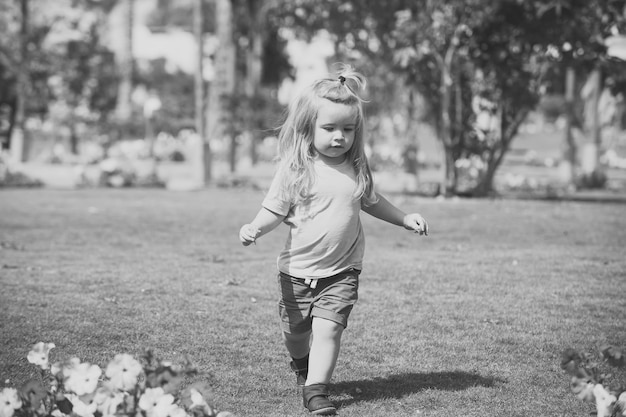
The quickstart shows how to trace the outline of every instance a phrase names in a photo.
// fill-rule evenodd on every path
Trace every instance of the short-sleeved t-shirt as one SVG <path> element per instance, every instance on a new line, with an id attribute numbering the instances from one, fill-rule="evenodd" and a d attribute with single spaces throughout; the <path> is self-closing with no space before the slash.
<path id="1" fill-rule="evenodd" d="M 329 277 L 351 268 L 361 269 L 365 243 L 360 217 L 361 199 L 355 196 L 356 180 L 354 168 L 347 160 L 338 165 L 328 165 L 317 159 L 314 164 L 315 180 L 306 201 L 296 204 L 285 200 L 281 191 L 283 182 L 280 172 L 276 175 L 262 204 L 267 209 L 277 214 L 286 216 L 284 221 L 289 227 L 289 233 L 285 246 L 278 256 L 277 263 L 279 271 L 298 278 L 317 279 Z"/>

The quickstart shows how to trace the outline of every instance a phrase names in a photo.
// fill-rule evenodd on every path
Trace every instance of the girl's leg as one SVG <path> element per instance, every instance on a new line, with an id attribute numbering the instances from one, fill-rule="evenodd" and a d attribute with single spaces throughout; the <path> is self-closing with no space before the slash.
<path id="1" fill-rule="evenodd" d="M 304 358 L 309 354 L 310 346 L 310 341 L 311 331 L 299 334 L 295 334 L 287 333 L 283 332 L 283 340 L 288 351 L 292 358 L 297 359 Z"/>
<path id="2" fill-rule="evenodd" d="M 307 386 L 315 384 L 328 384 L 332 376 L 339 353 L 341 337 L 344 329 L 342 325 L 333 321 L 318 317 L 314 317 L 312 321 L 312 337 L 309 358 L 309 367 L 308 376 L 305 385 Z"/>

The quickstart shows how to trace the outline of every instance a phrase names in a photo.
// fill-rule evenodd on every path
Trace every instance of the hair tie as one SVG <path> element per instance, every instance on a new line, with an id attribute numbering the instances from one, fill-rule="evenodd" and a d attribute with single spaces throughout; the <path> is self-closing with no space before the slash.
<path id="1" fill-rule="evenodd" d="M 345 85 L 344 84 L 346 80 L 346 78 L 345 77 L 340 75 L 338 78 L 339 81 L 341 85 Z"/>

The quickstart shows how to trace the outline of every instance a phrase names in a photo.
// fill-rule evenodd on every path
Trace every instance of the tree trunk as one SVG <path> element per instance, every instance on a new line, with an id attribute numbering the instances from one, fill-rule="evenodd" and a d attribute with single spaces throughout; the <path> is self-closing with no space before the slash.
<path id="1" fill-rule="evenodd" d="M 20 163 L 26 161 L 28 150 L 28 136 L 25 127 L 25 119 L 28 77 L 28 51 L 29 9 L 28 0 L 21 0 L 21 10 L 22 18 L 20 34 L 20 50 L 19 65 L 17 77 L 17 90 L 16 107 L 14 116 L 15 123 L 10 135 L 9 146 L 12 159 L 16 162 Z"/>
<path id="2" fill-rule="evenodd" d="M 216 0 L 216 28 L 219 45 L 215 54 L 215 77 L 212 81 L 209 90 L 206 120 L 207 134 L 207 140 L 230 140 L 231 150 L 234 145 L 235 135 L 226 128 L 230 124 L 227 120 L 230 116 L 224 99 L 232 96 L 235 90 L 235 66 L 236 52 L 233 37 L 233 16 L 231 0 Z"/>
<path id="3" fill-rule="evenodd" d="M 565 96 L 566 118 L 565 134 L 566 150 L 565 159 L 570 163 L 570 175 L 569 182 L 573 183 L 576 175 L 577 153 L 577 146 L 573 136 L 574 112 L 574 94 L 576 78 L 574 67 L 568 66 L 566 70 L 566 89 Z"/>
<path id="4" fill-rule="evenodd" d="M 454 149 L 450 146 L 444 143 L 444 150 L 445 154 L 444 159 L 444 169 L 445 179 L 443 191 L 443 195 L 447 197 L 454 195 L 456 191 L 457 185 L 457 173 L 455 164 Z"/>
<path id="5" fill-rule="evenodd" d="M 194 78 L 195 118 L 195 129 L 201 143 L 200 149 L 202 165 L 200 167 L 203 173 L 199 173 L 198 178 L 201 178 L 204 185 L 208 185 L 212 179 L 212 157 L 210 143 L 206 135 L 205 126 L 205 99 L 204 97 L 205 91 L 203 75 L 203 63 L 204 55 L 203 50 L 204 46 L 203 41 L 203 0 L 194 0 L 194 11 L 193 24 L 194 32 L 197 48 L 197 60 Z"/>
<path id="6" fill-rule="evenodd" d="M 599 153 L 602 144 L 601 127 L 599 113 L 598 109 L 599 105 L 600 97 L 602 90 L 602 75 L 600 69 L 595 69 L 592 76 L 594 77 L 594 83 L 593 104 L 592 125 L 591 127 L 593 140 L 597 150 L 597 155 L 601 154 Z"/>
<path id="7" fill-rule="evenodd" d="M 249 101 L 249 105 L 252 110 L 252 101 L 258 95 L 261 78 L 263 47 L 263 37 L 257 22 L 265 18 L 258 13 L 255 13 L 251 16 L 255 22 L 251 25 L 249 36 L 251 38 L 249 48 L 246 53 L 247 66 L 246 81 L 246 95 Z M 258 132 L 252 131 L 248 134 L 250 141 L 250 156 L 252 165 L 255 165 L 257 161 L 257 153 L 256 151 L 258 139 Z"/>
<path id="8" fill-rule="evenodd" d="M 440 193 L 447 197 L 455 194 L 457 186 L 457 174 L 454 154 L 456 142 L 453 136 L 451 115 L 454 83 L 452 76 L 453 67 L 453 63 L 459 43 L 458 37 L 460 27 L 458 27 L 445 54 L 436 56 L 441 73 L 440 83 L 441 105 L 440 111 L 441 127 L 441 139 L 443 146 L 444 155 L 443 166 L 443 176 L 440 188 Z"/>
<path id="9" fill-rule="evenodd" d="M 501 138 L 499 142 L 501 144 L 499 148 L 491 150 L 489 158 L 487 160 L 487 168 L 476 187 L 472 191 L 472 195 L 478 197 L 483 197 L 489 195 L 494 191 L 493 184 L 496 173 L 509 149 L 514 138 L 516 136 L 520 126 L 526 118 L 531 109 L 523 109 L 518 112 L 510 123 L 505 122 L 503 109 L 499 111 L 500 125 L 500 132 Z"/>
<path id="10" fill-rule="evenodd" d="M 599 113 L 599 103 L 602 90 L 602 74 L 600 68 L 595 68 L 591 75 L 593 84 L 593 89 L 590 108 L 591 113 L 590 122 L 590 131 L 593 142 L 595 154 L 594 163 L 592 173 L 600 171 L 599 156 L 600 158 L 602 144 L 601 127 Z"/>
<path id="11" fill-rule="evenodd" d="M 123 6 L 125 10 L 124 16 L 126 17 L 124 26 L 125 34 L 125 40 L 124 49 L 119 60 L 118 65 L 120 76 L 120 83 L 118 87 L 118 94 L 116 106 L 116 118 L 122 125 L 126 124 L 130 119 L 132 110 L 131 105 L 132 84 L 133 64 L 133 36 L 134 14 L 134 0 L 124 0 Z"/>
<path id="12" fill-rule="evenodd" d="M 70 133 L 70 153 L 73 155 L 78 155 L 78 148 L 79 138 L 76 127 L 76 123 L 72 120 L 70 120 L 71 124 L 69 127 Z"/>
<path id="13" fill-rule="evenodd" d="M 452 96 L 452 83 L 447 69 L 442 71 L 441 86 L 441 107 L 440 111 L 441 125 L 441 139 L 443 151 L 443 168 L 442 172 L 443 176 L 440 188 L 440 194 L 447 196 L 453 195 L 456 190 L 456 172 L 453 141 L 452 134 L 452 126 L 450 116 L 450 108 Z"/>

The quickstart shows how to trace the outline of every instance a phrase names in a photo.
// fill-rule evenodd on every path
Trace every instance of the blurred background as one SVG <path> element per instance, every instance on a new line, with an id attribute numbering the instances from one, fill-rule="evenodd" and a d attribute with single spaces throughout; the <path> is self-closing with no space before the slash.
<path id="1" fill-rule="evenodd" d="M 211 186 L 265 188 L 273 175 L 277 131 L 290 98 L 301 86 L 330 73 L 338 62 L 351 64 L 368 78 L 366 148 L 379 190 L 434 196 L 486 196 L 516 194 L 558 198 L 572 196 L 626 196 L 626 120 L 624 97 L 626 90 L 626 0 L 445 0 L 349 0 L 9 0 L 0 2 L 0 187 L 164 187 L 175 190 L 193 190 Z"/>

